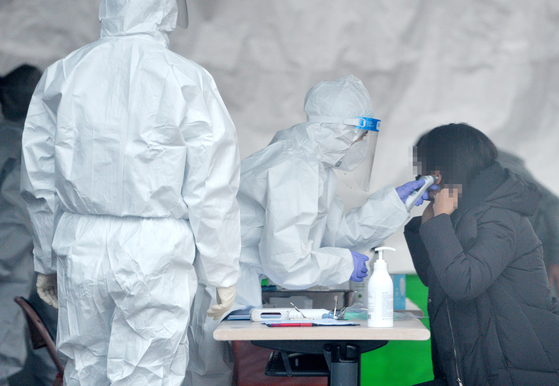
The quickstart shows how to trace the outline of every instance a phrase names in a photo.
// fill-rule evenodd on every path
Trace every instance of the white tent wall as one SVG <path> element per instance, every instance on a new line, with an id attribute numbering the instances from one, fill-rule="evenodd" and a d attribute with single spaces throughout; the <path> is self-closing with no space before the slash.
<path id="1" fill-rule="evenodd" d="M 188 30 L 176 30 L 171 37 L 171 49 L 207 68 L 214 77 L 237 128 L 242 158 L 266 146 L 276 131 L 304 121 L 303 101 L 307 90 L 318 82 L 352 74 L 363 80 L 371 95 L 376 116 L 383 121 L 373 171 L 372 190 L 391 184 L 396 186 L 414 178 L 410 149 L 420 135 L 433 127 L 450 122 L 466 122 L 483 131 L 500 147 L 520 156 L 537 179 L 559 195 L 559 162 L 556 157 L 559 150 L 559 3 L 555 0 L 480 0 L 462 1 L 428 0 L 189 0 L 190 26 Z M 98 12 L 99 0 L 0 0 L 0 76 L 24 62 L 44 68 L 79 47 L 97 39 L 99 32 Z M 400 230 L 385 243 L 398 249 L 397 258 L 388 263 L 392 272 L 413 272 L 413 267 Z M 350 207 L 360 203 L 366 195 L 342 186 L 339 191 Z"/>

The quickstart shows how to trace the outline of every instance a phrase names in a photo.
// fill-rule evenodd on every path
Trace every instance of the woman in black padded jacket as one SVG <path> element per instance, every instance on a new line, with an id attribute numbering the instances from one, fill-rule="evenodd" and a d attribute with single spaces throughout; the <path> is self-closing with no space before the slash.
<path id="1" fill-rule="evenodd" d="M 497 150 L 493 143 L 480 131 L 465 124 L 450 124 L 433 129 L 421 138 L 415 148 L 415 161 L 422 174 L 435 174 L 440 189 L 434 193 L 422 216 L 413 219 L 405 226 L 405 235 L 417 273 L 424 284 L 429 287 L 428 308 L 432 337 L 432 351 L 435 380 L 433 384 L 479 386 L 489 385 L 542 386 L 559 385 L 559 305 L 556 298 L 552 299 L 542 256 L 542 247 L 527 218 L 536 210 L 541 194 L 537 187 L 505 169 L 496 161 Z"/>

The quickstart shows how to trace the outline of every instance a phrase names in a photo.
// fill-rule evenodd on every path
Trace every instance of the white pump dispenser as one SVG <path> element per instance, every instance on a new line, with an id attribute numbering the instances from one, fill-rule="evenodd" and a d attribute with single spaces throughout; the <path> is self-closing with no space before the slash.
<path id="1" fill-rule="evenodd" d="M 386 262 L 383 258 L 383 250 L 390 250 L 395 251 L 395 249 L 390 247 L 380 247 L 375 249 L 378 253 L 378 258 L 374 265 L 374 270 L 368 285 L 368 327 L 393 327 L 393 282 L 388 272 Z"/>

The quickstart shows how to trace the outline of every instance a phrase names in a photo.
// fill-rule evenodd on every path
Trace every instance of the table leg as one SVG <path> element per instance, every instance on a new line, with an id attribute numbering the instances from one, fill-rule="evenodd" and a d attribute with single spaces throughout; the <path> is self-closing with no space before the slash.
<path id="1" fill-rule="evenodd" d="M 330 386 L 360 386 L 360 366 L 361 354 L 381 347 L 387 344 L 388 341 L 345 341 L 341 340 L 321 341 L 316 340 L 292 341 L 286 341 L 276 340 L 274 341 L 251 341 L 254 345 L 273 349 L 275 350 L 296 353 L 319 354 L 324 355 L 330 374 Z"/>
<path id="2" fill-rule="evenodd" d="M 359 347 L 347 344 L 326 344 L 324 347 L 324 356 L 329 367 L 330 371 L 330 377 L 329 386 L 360 386 L 360 363 L 361 355 Z"/>

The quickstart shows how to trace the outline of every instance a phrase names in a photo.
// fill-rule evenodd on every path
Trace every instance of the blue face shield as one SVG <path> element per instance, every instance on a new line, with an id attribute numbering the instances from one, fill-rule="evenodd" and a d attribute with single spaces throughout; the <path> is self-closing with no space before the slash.
<path id="1" fill-rule="evenodd" d="M 363 132 L 354 142 L 348 149 L 346 153 L 334 167 L 344 172 L 344 179 L 348 185 L 352 185 L 362 190 L 367 191 L 369 190 L 370 181 L 372 170 L 377 139 L 380 126 L 380 120 L 370 117 L 343 118 L 319 116 L 309 116 L 307 121 L 322 123 L 339 123 L 354 127 L 359 131 Z"/>
<path id="2" fill-rule="evenodd" d="M 343 123 L 347 124 L 351 124 L 353 125 L 358 129 L 359 129 L 378 132 L 380 127 L 380 120 L 374 118 L 364 117 L 357 117 L 359 118 L 345 120 Z M 347 121 L 351 121 L 355 123 L 347 123 Z"/>

